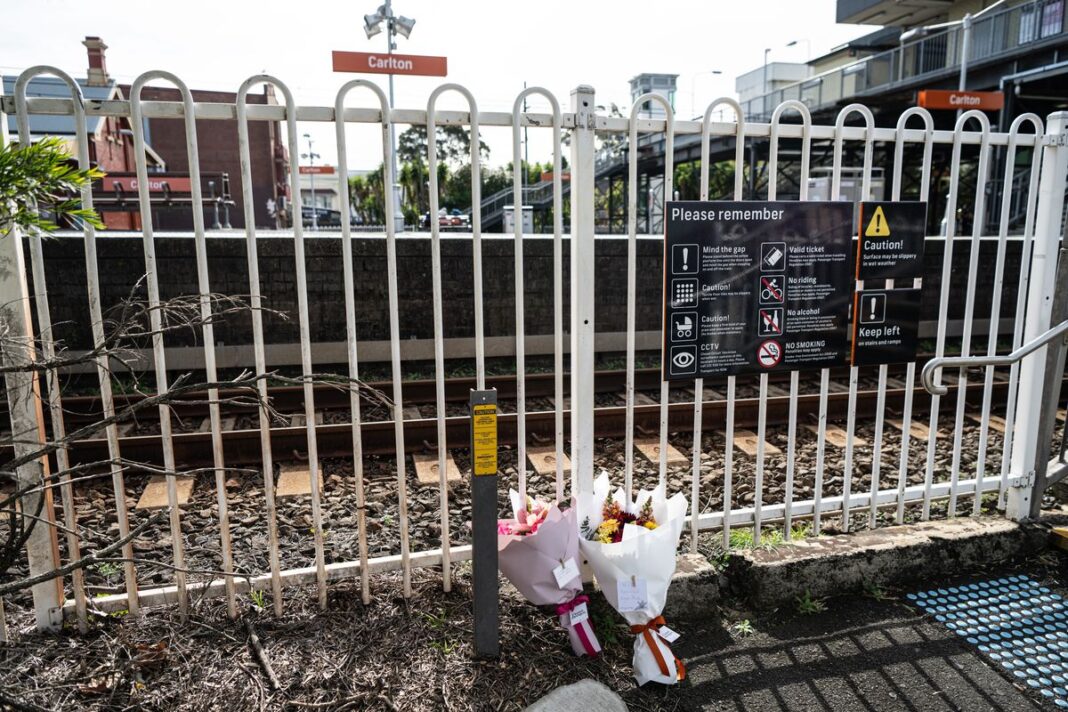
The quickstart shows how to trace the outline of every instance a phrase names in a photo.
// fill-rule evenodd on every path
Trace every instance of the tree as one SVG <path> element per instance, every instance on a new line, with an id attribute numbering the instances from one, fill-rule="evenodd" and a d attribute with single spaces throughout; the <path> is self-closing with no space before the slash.
<path id="1" fill-rule="evenodd" d="M 735 166 L 734 161 L 722 161 L 714 163 L 709 166 L 709 181 L 708 196 L 709 200 L 722 199 L 732 199 L 734 194 L 734 174 Z M 700 178 L 702 163 L 700 160 L 692 162 L 675 165 L 674 186 L 678 193 L 681 200 L 700 200 Z"/>
<path id="2" fill-rule="evenodd" d="M 82 206 L 77 192 L 105 174 L 94 168 L 83 170 L 76 167 L 66 149 L 66 145 L 58 137 L 46 137 L 40 141 L 23 147 L 16 144 L 0 145 L 0 227 L 6 233 L 14 226 L 22 230 L 36 229 L 48 232 L 57 228 L 57 223 L 70 222 L 75 224 L 86 223 L 98 228 L 103 226 L 96 212 Z"/>
<path id="3" fill-rule="evenodd" d="M 436 143 L 438 160 L 454 165 L 461 164 L 469 161 L 471 145 L 469 130 L 465 127 L 456 125 L 438 126 Z M 428 162 L 427 126 L 412 126 L 399 135 L 397 153 L 398 159 L 403 163 L 413 163 L 417 161 Z M 480 138 L 480 154 L 483 160 L 488 160 L 490 153 L 489 147 Z"/>
<path id="4" fill-rule="evenodd" d="M 378 169 L 366 176 L 354 176 L 349 179 L 349 185 L 350 205 L 363 225 L 369 224 L 376 225 L 384 223 L 384 197 L 382 187 L 382 169 L 381 164 Z"/>

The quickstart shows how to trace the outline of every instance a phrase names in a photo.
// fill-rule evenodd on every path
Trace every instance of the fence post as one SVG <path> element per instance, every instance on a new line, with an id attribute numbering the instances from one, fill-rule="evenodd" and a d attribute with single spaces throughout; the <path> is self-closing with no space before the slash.
<path id="1" fill-rule="evenodd" d="M 1055 285 L 1068 166 L 1068 112 L 1057 112 L 1049 116 L 1045 135 L 1039 140 L 1043 151 L 1029 286 L 1022 344 L 1039 336 L 1050 327 Z M 1028 518 L 1031 514 L 1039 449 L 1037 437 L 1041 429 L 1043 395 L 1046 385 L 1046 347 L 1022 359 L 1019 376 L 1018 407 L 1014 431 L 1006 516 L 1016 521 Z"/>
<path id="2" fill-rule="evenodd" d="M 594 197 L 596 112 L 593 87 L 582 85 L 571 91 L 571 103 L 575 118 L 575 126 L 571 141 L 571 215 L 570 246 L 571 332 L 571 433 L 572 494 L 592 490 L 594 459 L 594 430 L 595 290 Z"/>
<path id="3" fill-rule="evenodd" d="M 1052 443 L 1056 422 L 1056 415 L 1060 400 L 1060 387 L 1046 388 L 1041 407 L 1037 431 L 1034 436 L 1036 444 L 1036 461 L 1029 516 L 1033 518 L 1040 515 L 1042 496 L 1047 486 Z M 1051 314 L 1051 325 L 1056 326 L 1068 318 L 1068 250 L 1061 246 L 1056 273 L 1056 284 Z M 1058 338 L 1051 342 L 1046 349 L 1045 372 L 1052 375 L 1064 373 L 1066 351 L 1064 338 Z M 1060 381 L 1050 379 L 1053 384 Z"/>
<path id="4" fill-rule="evenodd" d="M 34 359 L 34 340 L 22 240 L 17 228 L 10 224 L 0 239 L 0 327 L 3 331 L 3 340 L 0 344 L 4 368 L 29 366 Z M 37 374 L 27 370 L 7 372 L 5 376 L 14 454 L 17 459 L 41 449 L 43 419 Z M 55 527 L 52 489 L 27 494 L 19 500 L 21 512 L 36 513 L 40 507 L 40 515 L 26 543 L 30 577 L 47 573 L 59 567 L 58 540 Z M 38 630 L 57 630 L 62 622 L 62 577 L 35 585 L 32 590 Z M 47 473 L 45 458 L 38 458 L 17 467 L 18 488 L 42 484 Z M 25 518 L 22 525 L 29 526 L 32 520 Z"/>

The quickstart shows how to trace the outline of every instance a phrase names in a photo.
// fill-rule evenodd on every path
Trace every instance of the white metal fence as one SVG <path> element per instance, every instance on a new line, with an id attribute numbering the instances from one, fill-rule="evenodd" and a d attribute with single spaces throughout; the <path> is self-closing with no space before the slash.
<path id="1" fill-rule="evenodd" d="M 357 79 L 341 86 L 334 107 L 298 106 L 286 85 L 271 76 L 253 76 L 241 85 L 236 104 L 196 103 L 183 82 L 167 72 L 148 72 L 134 82 L 129 100 L 86 103 L 73 79 L 53 67 L 34 67 L 20 75 L 14 97 L 4 97 L 0 109 L 17 116 L 21 142 L 30 141 L 29 118 L 33 113 L 74 116 L 78 164 L 89 166 L 86 115 L 131 117 L 139 183 L 146 184 L 143 118 L 163 118 L 185 122 L 193 206 L 201 203 L 196 119 L 238 121 L 256 373 L 267 373 L 264 332 L 249 151 L 249 121 L 284 122 L 292 185 L 298 185 L 297 121 L 335 124 L 342 214 L 348 214 L 347 123 L 380 125 L 385 186 L 393 185 L 389 124 L 437 126 L 462 125 L 476 138 L 481 126 L 511 127 L 515 165 L 520 165 L 522 127 L 551 130 L 554 167 L 553 253 L 555 474 L 552 491 L 558 501 L 589 488 L 607 443 L 594 438 L 594 238 L 596 137 L 600 133 L 627 133 L 634 148 L 641 133 L 665 134 L 665 195 L 672 195 L 673 141 L 681 134 L 700 134 L 705 157 L 712 139 L 734 140 L 734 196 L 741 200 L 747 140 L 769 141 L 767 200 L 776 199 L 782 142 L 801 143 L 800 200 L 806 200 L 813 144 L 833 145 L 832 199 L 840 199 L 844 147 L 863 146 L 863 195 L 869 195 L 875 145 L 893 149 L 892 199 L 901 199 L 907 147 L 922 147 L 920 196 L 929 195 L 934 146 L 952 147 L 946 234 L 956 236 L 964 151 L 977 155 L 974 216 L 982 215 L 988 186 L 999 180 L 1004 184 L 994 277 L 980 285 L 979 244 L 984 220 L 974 219 L 971 235 L 945 240 L 936 355 L 946 353 L 949 300 L 962 293 L 966 310 L 960 348 L 966 356 L 973 343 L 976 289 L 994 290 L 985 350 L 993 354 L 1000 340 L 1018 344 L 1048 327 L 1048 303 L 1065 192 L 1065 114 L 1053 115 L 1047 128 L 1034 114 L 1019 117 L 1008 133 L 994 133 L 982 112 L 963 113 L 953 131 L 935 131 L 930 113 L 917 107 L 904 112 L 894 127 L 876 127 L 870 109 L 855 103 L 842 109 L 834 125 L 814 125 L 807 107 L 794 99 L 777 106 L 768 123 L 745 123 L 740 105 L 728 98 L 710 104 L 702 121 L 676 121 L 670 106 L 655 94 L 636 100 L 662 103 L 667 119 L 611 118 L 597 114 L 592 88 L 575 88 L 568 113 L 546 89 L 530 88 L 518 96 L 512 113 L 480 112 L 470 91 L 451 83 L 434 90 L 425 109 L 391 109 L 378 85 Z M 699 378 L 692 384 L 693 432 L 691 466 L 669 467 L 669 429 L 670 384 L 661 382 L 658 483 L 688 477 L 692 508 L 690 547 L 696 551 L 703 530 L 720 530 L 727 546 L 732 528 L 752 526 L 757 543 L 767 523 L 780 523 L 788 537 L 798 518 L 812 518 L 812 532 L 821 532 L 824 518 L 841 516 L 841 529 L 851 528 L 851 514 L 865 513 L 872 527 L 881 508 L 894 512 L 890 521 L 902 523 L 910 506 L 922 520 L 932 516 L 932 501 L 948 500 L 948 515 L 956 515 L 958 499 L 972 497 L 971 514 L 979 513 L 982 493 L 996 492 L 1012 512 L 1025 512 L 1029 490 L 1012 487 L 1015 478 L 1034 469 L 1034 449 L 1013 444 L 1033 430 L 1035 403 L 1046 379 L 1037 356 L 1011 368 L 998 472 L 988 473 L 994 368 L 984 372 L 976 467 L 962 467 L 967 400 L 961 396 L 948 420 L 937 395 L 919 404 L 914 363 L 905 372 L 896 467 L 885 465 L 887 366 L 878 368 L 871 457 L 859 459 L 855 447 L 860 369 L 850 368 L 847 384 L 834 384 L 830 370 L 820 371 L 814 459 L 800 462 L 798 405 L 808 374 L 790 374 L 785 454 L 768 452 L 769 376 L 759 376 L 756 451 L 751 463 L 735 456 L 735 413 L 740 377 L 727 378 L 722 442 L 711 446 L 705 432 L 706 384 Z M 466 449 L 466 442 L 447 442 L 441 240 L 436 221 L 431 220 L 439 511 L 420 516 L 438 519 L 440 547 L 412 551 L 404 419 L 404 394 L 393 190 L 384 190 L 388 273 L 392 417 L 395 433 L 395 495 L 398 507 L 397 554 L 370 556 L 367 541 L 368 516 L 359 395 L 350 399 L 358 558 L 326 562 L 322 494 L 317 476 L 311 477 L 310 515 L 314 552 L 310 568 L 281 567 L 270 422 L 265 406 L 258 415 L 270 570 L 234 573 L 222 425 L 217 391 L 210 392 L 210 424 L 219 530 L 218 577 L 191 583 L 184 571 L 182 520 L 174 478 L 168 478 L 173 584 L 139 588 L 132 545 L 123 548 L 125 592 L 88 600 L 78 571 L 69 580 L 70 600 L 54 586 L 35 590 L 39 626 L 54 626 L 61 610 L 85 624 L 88 606 L 137 614 L 141 606 L 176 602 L 185 613 L 191 595 L 225 596 L 231 616 L 237 612 L 237 596 L 250 590 L 270 590 L 276 613 L 282 612 L 284 587 L 314 583 L 324 608 L 330 581 L 358 577 L 365 602 L 371 599 L 370 573 L 401 570 L 405 595 L 410 595 L 412 567 L 442 567 L 442 585 L 448 590 L 453 565 L 470 557 L 470 546 L 451 545 L 448 448 Z M 627 282 L 626 431 L 620 480 L 629 491 L 640 478 L 634 456 L 636 332 L 658 326 L 636 323 L 637 161 L 630 158 Z M 1025 229 L 1018 295 L 1013 333 L 998 333 L 1008 228 L 1016 152 L 1034 148 Z M 293 227 L 308 463 L 312 474 L 319 470 L 303 229 L 297 220 Z M 518 471 L 514 486 L 527 490 L 523 252 L 515 250 Z M 474 310 L 476 383 L 482 389 L 486 376 L 480 210 L 472 214 L 474 299 L 471 304 L 448 306 Z M 350 226 L 341 221 L 348 377 L 360 378 Z M 49 359 L 54 350 L 40 234 L 28 235 L 41 355 Z M 119 429 L 110 423 L 107 436 L 119 537 L 131 531 Z M 827 440 L 831 387 L 849 389 L 843 459 L 832 471 Z M 97 344 L 104 340 L 94 229 L 84 229 L 89 315 Z M 140 193 L 148 301 L 160 303 L 149 195 Z M 204 214 L 194 209 L 197 274 L 203 316 L 211 316 Z M 79 556 L 74 488 L 65 479 L 60 491 L 68 560 Z M 26 292 L 20 242 L 7 239 L 5 295 Z M 59 374 L 52 370 L 46 380 L 53 441 L 63 438 L 65 416 Z M 47 526 L 27 544 L 32 574 L 57 567 Z M 26 97 L 29 80 L 46 73 L 61 78 L 71 89 L 71 99 Z M 564 235 L 561 175 L 563 130 L 570 130 L 570 234 Z M 181 102 L 141 101 L 141 87 L 159 80 L 177 86 Z M 36 433 L 39 424 L 32 405 L 11 403 L 14 433 Z M 217 381 L 213 327 L 208 319 L 201 333 L 208 382 Z M 246 105 L 247 92 L 267 82 L 284 98 L 281 105 Z M 169 408 L 160 408 L 164 468 L 175 471 Z M 108 363 L 97 364 L 104 415 L 116 412 Z M 159 391 L 167 389 L 168 368 L 162 336 L 152 342 Z M 563 240 L 570 240 L 570 324 L 564 316 Z M 437 158 L 432 139 L 428 158 L 432 217 L 438 211 Z M 471 140 L 472 205 L 479 206 L 479 141 Z M 953 274 L 953 250 L 959 242 L 971 246 L 968 274 Z M 437 101 L 444 92 L 458 92 L 468 103 L 467 111 L 438 110 Z M 926 446 L 910 434 L 919 405 L 929 412 Z M 18 333 L 30 334 L 29 312 L 8 313 L 8 325 Z M 522 112 L 523 100 L 536 94 L 551 106 L 550 113 Z M 751 466 L 752 482 L 740 500 L 737 477 Z M 1004 157 L 1004 176 L 989 176 L 994 154 Z M 708 160 L 701 164 L 701 197 L 709 195 Z M 353 89 L 371 102 L 367 108 L 348 107 Z M 731 109 L 739 121 L 711 121 L 714 111 Z M 949 466 L 941 464 L 938 443 L 952 442 Z M 910 461 L 910 451 L 927 448 L 922 467 Z M 69 468 L 68 451 L 55 452 L 61 472 Z M 801 478 L 812 478 L 809 496 L 798 494 Z M 301 215 L 300 191 L 293 191 L 293 215 Z M 570 377 L 565 389 L 564 351 L 570 351 Z M 961 369 L 956 381 L 962 394 L 970 375 Z M 710 501 L 709 482 L 721 489 L 722 500 Z M 564 453 L 571 455 L 570 483 L 565 480 Z M 515 204 L 522 204 L 519 174 L 514 185 Z M 260 395 L 268 397 L 266 379 L 258 380 Z M 788 113 L 800 116 L 800 123 L 782 122 Z M 41 474 L 26 464 L 25 480 Z M 9 398 L 20 385 L 8 379 Z M 517 219 L 515 241 L 524 239 Z"/>

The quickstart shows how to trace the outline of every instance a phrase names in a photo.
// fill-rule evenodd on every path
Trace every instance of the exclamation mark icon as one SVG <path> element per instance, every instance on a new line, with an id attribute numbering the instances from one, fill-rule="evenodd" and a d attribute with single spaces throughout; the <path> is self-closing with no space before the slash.
<path id="1" fill-rule="evenodd" d="M 875 297 L 873 297 L 869 300 L 870 306 L 870 310 L 871 314 L 870 318 L 873 322 L 876 317 L 876 311 L 877 301 Z"/>
<path id="2" fill-rule="evenodd" d="M 683 265 L 682 266 L 684 272 L 688 272 L 688 247 L 683 247 L 682 250 Z"/>

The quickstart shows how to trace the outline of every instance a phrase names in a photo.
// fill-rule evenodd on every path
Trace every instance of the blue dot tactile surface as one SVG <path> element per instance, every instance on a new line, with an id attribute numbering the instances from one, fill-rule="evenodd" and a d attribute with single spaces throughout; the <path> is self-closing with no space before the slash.
<path id="1" fill-rule="evenodd" d="M 1014 575 L 943 589 L 936 589 L 906 594 L 907 600 L 974 647 L 996 665 L 1061 708 L 1068 709 L 1068 605 L 1063 598 L 1025 575 Z"/>

